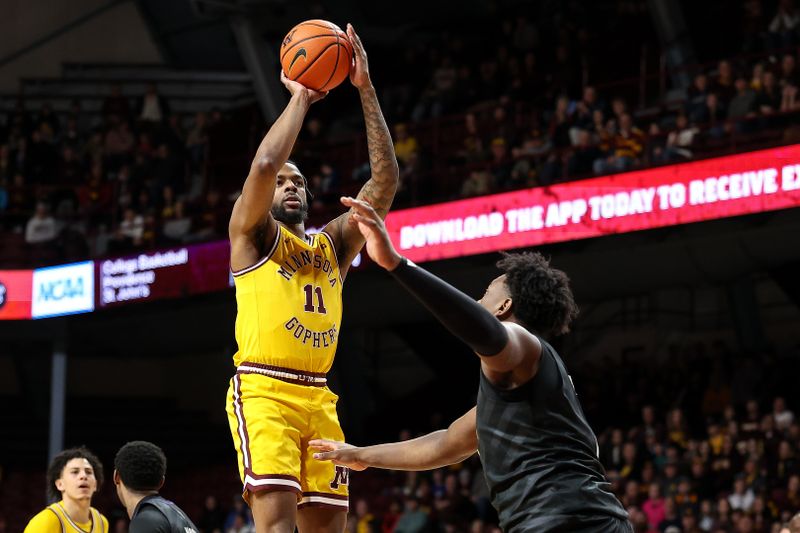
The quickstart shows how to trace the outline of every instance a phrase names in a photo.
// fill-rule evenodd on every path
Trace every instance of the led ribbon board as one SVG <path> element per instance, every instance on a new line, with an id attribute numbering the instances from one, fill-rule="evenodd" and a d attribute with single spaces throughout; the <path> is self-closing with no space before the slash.
<path id="1" fill-rule="evenodd" d="M 800 145 L 784 147 L 615 175 L 392 212 L 387 216 L 386 223 L 393 242 L 400 252 L 410 259 L 419 262 L 491 252 L 724 218 L 800 206 Z"/>

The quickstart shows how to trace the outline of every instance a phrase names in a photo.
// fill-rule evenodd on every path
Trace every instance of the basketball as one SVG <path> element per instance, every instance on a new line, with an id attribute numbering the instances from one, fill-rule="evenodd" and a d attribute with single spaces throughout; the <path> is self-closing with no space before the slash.
<path id="1" fill-rule="evenodd" d="M 316 91 L 328 91 L 339 85 L 348 77 L 353 59 L 353 48 L 345 32 L 332 22 L 316 19 L 302 22 L 290 30 L 282 42 L 280 53 L 281 66 L 286 77 Z"/>

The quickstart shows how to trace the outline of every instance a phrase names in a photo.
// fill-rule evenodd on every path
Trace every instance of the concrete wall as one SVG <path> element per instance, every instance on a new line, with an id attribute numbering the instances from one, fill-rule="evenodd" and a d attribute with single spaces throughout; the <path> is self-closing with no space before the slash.
<path id="1" fill-rule="evenodd" d="M 162 58 L 134 1 L 128 1 L 117 5 L 57 38 L 1 67 L 0 72 L 0 92 L 13 92 L 18 90 L 18 80 L 23 77 L 58 77 L 63 62 L 87 62 L 162 63 Z M 108 0 L 74 0 L 55 2 L 48 0 L 3 0 L 3 22 L 0 26 L 0 58 L 13 53 L 99 7 L 108 4 Z"/>

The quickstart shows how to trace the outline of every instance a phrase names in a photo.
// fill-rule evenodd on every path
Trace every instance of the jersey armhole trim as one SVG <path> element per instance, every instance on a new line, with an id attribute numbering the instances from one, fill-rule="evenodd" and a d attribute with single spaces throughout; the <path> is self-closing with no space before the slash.
<path id="1" fill-rule="evenodd" d="M 258 268 L 268 261 L 274 254 L 280 241 L 281 233 L 281 227 L 278 223 L 275 240 L 270 250 L 267 255 L 251 266 L 237 271 L 234 271 L 231 267 L 231 272 L 234 277 L 238 277 L 254 270 Z"/>
<path id="2" fill-rule="evenodd" d="M 338 273 L 339 280 L 343 288 L 343 280 L 341 267 L 339 263 L 338 253 L 337 252 L 335 243 L 333 239 L 329 233 L 323 230 L 319 234 L 326 236 L 329 242 L 333 252 L 333 256 L 336 262 Z"/>
<path id="3" fill-rule="evenodd" d="M 60 516 L 58 512 L 55 511 L 52 507 L 53 506 L 49 506 L 48 505 L 47 510 L 51 511 L 56 517 L 60 524 L 62 533 L 66 533 L 65 525 Z"/>

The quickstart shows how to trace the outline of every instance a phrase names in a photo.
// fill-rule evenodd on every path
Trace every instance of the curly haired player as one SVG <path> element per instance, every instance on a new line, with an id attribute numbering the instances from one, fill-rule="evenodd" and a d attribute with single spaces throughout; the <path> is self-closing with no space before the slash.
<path id="1" fill-rule="evenodd" d="M 56 455 L 51 462 L 47 471 L 48 500 L 57 502 L 50 505 L 31 519 L 25 529 L 25 533 L 107 533 L 109 529 L 108 519 L 91 506 L 92 497 L 103 484 L 103 465 L 92 452 L 82 446 L 65 450 Z"/>
<path id="2" fill-rule="evenodd" d="M 586 420 L 566 368 L 556 350 L 543 339 L 566 333 L 578 310 L 565 273 L 550 266 L 548 261 L 538 253 L 506 254 L 497 264 L 504 273 L 492 281 L 479 303 L 397 254 L 381 220 L 367 203 L 347 197 L 341 201 L 356 212 L 351 219 L 366 237 L 368 254 L 429 309 L 439 321 L 474 350 L 482 360 L 477 405 L 446 429 L 409 441 L 359 448 L 336 442 L 316 440 L 309 444 L 318 451 L 314 457 L 356 469 L 374 467 L 404 470 L 426 470 L 459 462 L 479 451 L 491 497 L 504 531 L 632 533 L 625 509 L 610 491 L 598 455 L 597 440 Z"/>

